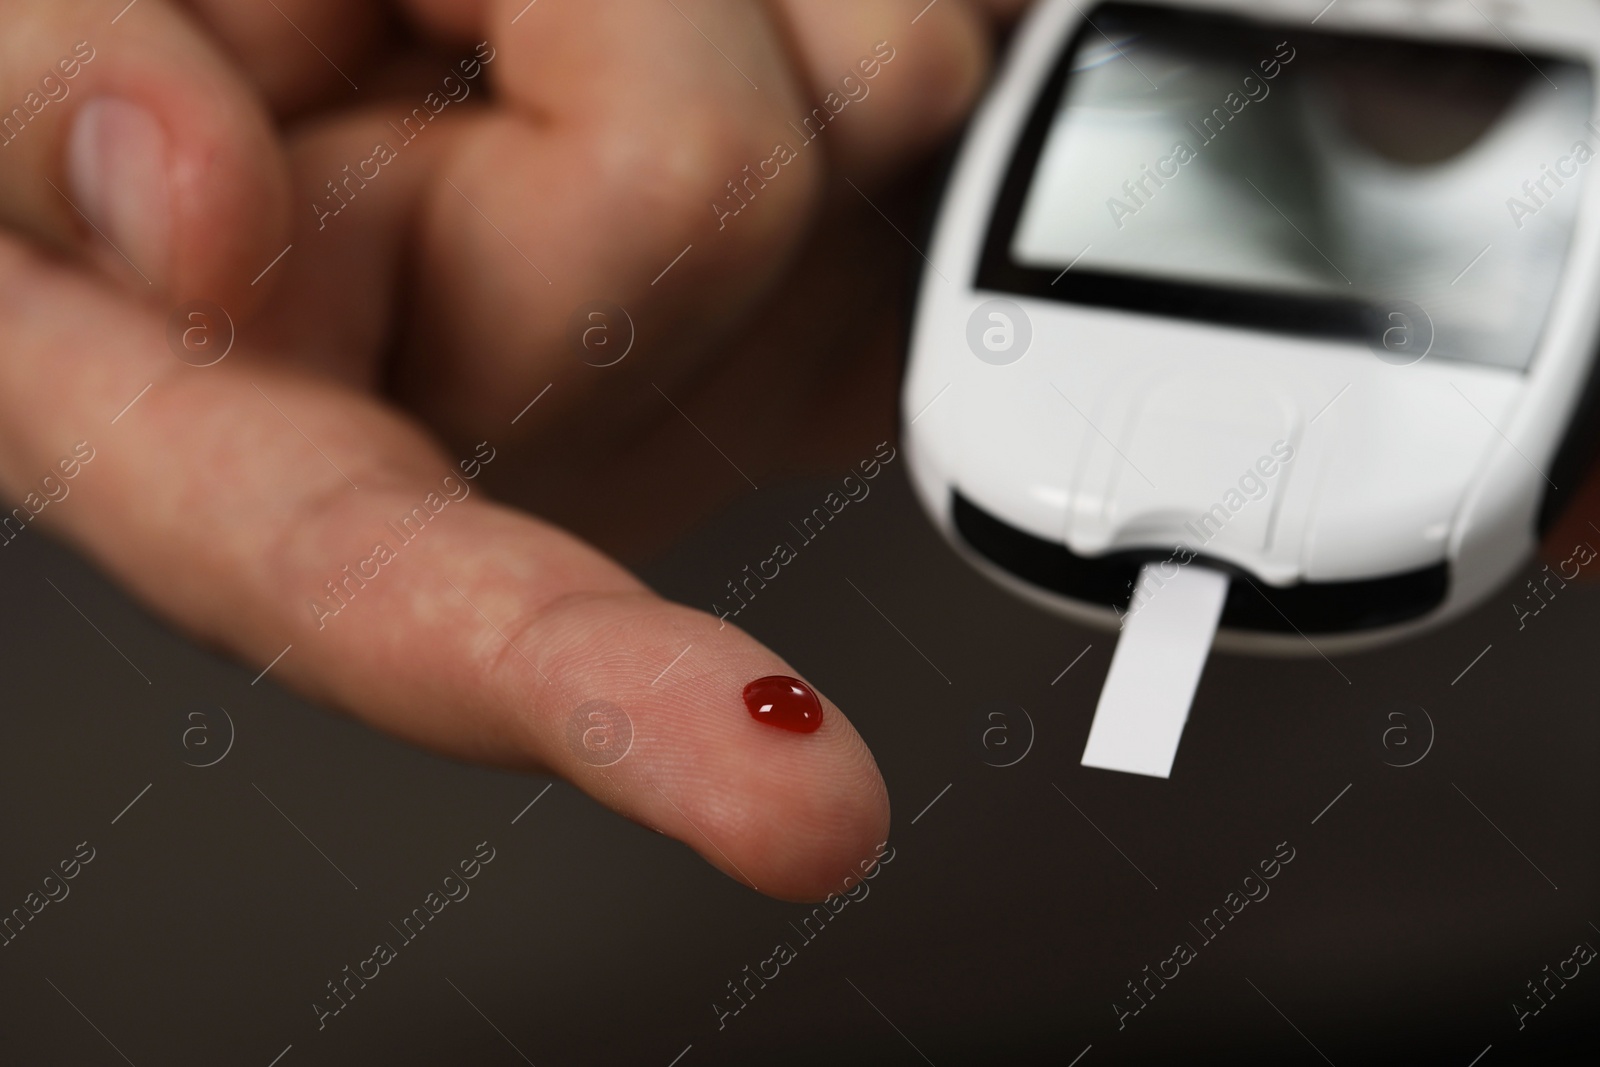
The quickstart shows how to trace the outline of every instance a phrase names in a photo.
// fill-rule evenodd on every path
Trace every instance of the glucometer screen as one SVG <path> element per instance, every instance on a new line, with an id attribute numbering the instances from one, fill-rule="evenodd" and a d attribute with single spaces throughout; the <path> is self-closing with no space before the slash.
<path id="1" fill-rule="evenodd" d="M 1432 356 L 1523 369 L 1533 353 L 1561 273 L 1589 164 L 1600 154 L 1600 127 L 1590 126 L 1593 90 L 1588 66 L 1564 59 L 1490 48 L 1272 26 L 1237 16 L 1112 2 L 1093 9 L 1035 107 L 1002 196 L 978 280 L 981 287 L 1276 330 L 1379 340 L 1396 326 L 1427 331 Z"/>

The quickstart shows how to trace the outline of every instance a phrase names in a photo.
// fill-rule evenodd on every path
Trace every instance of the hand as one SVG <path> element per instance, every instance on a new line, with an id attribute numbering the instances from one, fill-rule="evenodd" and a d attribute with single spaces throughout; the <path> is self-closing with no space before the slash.
<path id="1" fill-rule="evenodd" d="M 977 0 L 707 0 L 319 2 L 62 0 L 0 3 L 0 141 L 0 337 L 0 492 L 24 505 L 0 542 L 53 526 L 176 625 L 260 668 L 290 645 L 271 677 L 392 733 L 464 760 L 560 774 L 621 813 L 684 841 L 725 872 L 779 898 L 814 899 L 840 888 L 888 835 L 888 797 L 869 751 L 832 703 L 817 734 L 795 735 L 754 722 L 739 695 L 753 678 L 798 672 L 731 624 L 658 598 L 605 554 L 552 524 L 486 499 L 489 480 L 611 547 L 639 551 L 778 464 L 865 459 L 889 433 L 894 377 L 882 255 L 910 254 L 866 200 L 949 134 L 973 99 L 988 64 L 989 26 Z M 575 308 L 600 298 L 626 307 L 639 333 L 627 361 L 601 371 L 577 360 L 566 337 Z M 631 722 L 632 750 L 611 765 L 580 742 L 591 700 L 621 708 Z M 221 306 L 238 333 L 224 360 L 193 367 L 169 348 L 169 319 L 195 343 L 222 344 L 226 320 L 172 313 L 196 298 Z M 737 214 L 725 183 L 747 179 L 746 165 L 766 173 Z M 805 144 L 797 127 L 816 108 L 818 135 Z M 421 507 L 414 538 L 401 540 L 399 522 Z M 694 428 L 738 460 L 737 474 Z M 778 143 L 795 157 L 770 169 Z"/>

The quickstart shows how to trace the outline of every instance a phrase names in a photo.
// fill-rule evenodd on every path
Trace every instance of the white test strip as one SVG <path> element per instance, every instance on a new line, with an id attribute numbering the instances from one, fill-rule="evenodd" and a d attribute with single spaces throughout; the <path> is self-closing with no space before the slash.
<path id="1" fill-rule="evenodd" d="M 1168 779 L 1195 693 L 1217 629 L 1231 579 L 1223 573 L 1195 565 L 1181 566 L 1174 577 L 1163 577 L 1152 563 L 1142 569 L 1135 589 L 1140 591 L 1144 602 L 1126 618 L 1097 707 L 1082 760 L 1084 766 Z"/>

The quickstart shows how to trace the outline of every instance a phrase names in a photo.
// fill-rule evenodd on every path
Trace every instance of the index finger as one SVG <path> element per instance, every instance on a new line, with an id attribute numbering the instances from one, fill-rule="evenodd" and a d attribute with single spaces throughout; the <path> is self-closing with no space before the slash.
<path id="1" fill-rule="evenodd" d="M 839 710 L 823 698 L 815 733 L 783 731 L 754 718 L 741 693 L 754 679 L 797 672 L 736 627 L 658 598 L 620 567 L 561 531 L 485 500 L 469 475 L 495 457 L 492 440 L 454 464 L 418 429 L 369 397 L 240 350 L 211 368 L 188 367 L 166 350 L 160 317 L 7 239 L 0 239 L 0 327 L 15 349 L 0 364 L 0 488 L 23 502 L 3 539 L 25 534 L 43 473 L 56 480 L 59 455 L 82 440 L 93 458 L 80 464 L 70 496 L 37 511 L 171 621 L 257 666 L 283 654 L 272 676 L 388 732 L 458 757 L 518 769 L 555 771 L 617 811 L 688 843 L 715 866 L 763 892 L 789 899 L 819 899 L 869 863 L 887 834 L 888 799 L 871 755 Z"/>

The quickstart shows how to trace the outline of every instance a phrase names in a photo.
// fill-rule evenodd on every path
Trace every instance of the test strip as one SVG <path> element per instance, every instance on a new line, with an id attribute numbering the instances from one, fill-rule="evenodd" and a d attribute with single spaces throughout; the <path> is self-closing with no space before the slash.
<path id="1" fill-rule="evenodd" d="M 1173 577 L 1164 577 L 1152 563 L 1140 571 L 1136 604 L 1125 617 L 1123 627 L 1097 707 L 1082 760 L 1084 766 L 1164 778 L 1170 777 L 1181 735 L 1216 632 L 1229 585 L 1227 574 L 1195 565 L 1181 566 Z"/>

